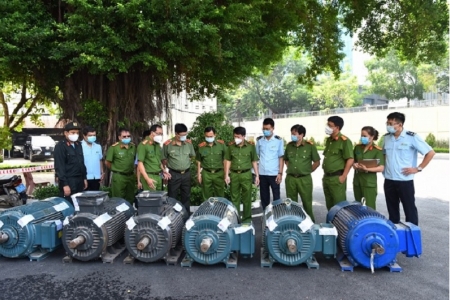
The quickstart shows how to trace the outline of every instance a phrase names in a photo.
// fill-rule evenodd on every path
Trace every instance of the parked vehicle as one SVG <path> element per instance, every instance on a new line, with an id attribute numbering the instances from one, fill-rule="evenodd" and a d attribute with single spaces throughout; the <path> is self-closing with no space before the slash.
<path id="1" fill-rule="evenodd" d="M 36 136 L 31 136 L 31 135 L 27 137 L 24 147 L 24 158 L 29 159 L 32 163 L 38 159 L 49 159 L 54 158 L 54 153 L 55 141 L 51 137 L 46 135 Z"/>
<path id="2" fill-rule="evenodd" d="M 21 205 L 26 204 L 27 199 L 26 188 L 23 183 L 20 175 L 0 175 L 0 206 L 12 207 Z"/>

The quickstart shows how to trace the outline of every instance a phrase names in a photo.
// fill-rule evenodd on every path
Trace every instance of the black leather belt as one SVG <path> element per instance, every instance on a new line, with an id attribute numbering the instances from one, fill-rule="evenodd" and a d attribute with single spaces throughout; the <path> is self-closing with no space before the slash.
<path id="1" fill-rule="evenodd" d="M 343 172 L 343 170 L 341 170 L 331 173 L 325 173 L 325 176 L 339 176 L 343 175 L 344 170 Z"/>
<path id="2" fill-rule="evenodd" d="M 210 173 L 214 173 L 213 174 L 224 170 L 222 169 L 208 169 L 204 168 L 202 169 Z"/>
<path id="3" fill-rule="evenodd" d="M 175 173 L 184 174 L 190 171 L 190 169 L 182 170 L 176 170 L 168 168 L 170 169 L 168 170 L 175 172 Z"/>
<path id="4" fill-rule="evenodd" d="M 311 174 L 304 174 L 306 175 L 300 174 L 286 174 L 289 176 L 293 176 L 291 177 L 297 178 L 304 177 L 309 175 Z"/>
<path id="5" fill-rule="evenodd" d="M 125 176 L 130 176 L 134 174 L 133 172 L 129 173 L 120 172 L 116 171 L 113 171 L 113 173 Z"/>
<path id="6" fill-rule="evenodd" d="M 244 170 L 230 170 L 231 172 L 241 174 L 239 173 L 244 173 L 249 171 L 252 169 L 248 169 Z"/>

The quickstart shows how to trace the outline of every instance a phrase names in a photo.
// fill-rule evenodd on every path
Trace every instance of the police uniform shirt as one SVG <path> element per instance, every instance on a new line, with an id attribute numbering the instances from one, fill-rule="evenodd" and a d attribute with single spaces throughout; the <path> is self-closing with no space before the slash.
<path id="1" fill-rule="evenodd" d="M 122 143 L 118 142 L 109 147 L 107 151 L 106 158 L 107 161 L 111 162 L 111 170 L 118 173 L 131 174 L 134 172 L 134 163 L 136 155 L 136 146 L 132 143 L 126 145 Z"/>
<path id="2" fill-rule="evenodd" d="M 235 171 L 250 170 L 252 167 L 252 162 L 258 161 L 258 158 L 255 145 L 251 142 L 244 140 L 242 145 L 236 145 L 235 142 L 231 142 L 228 146 L 226 150 L 225 156 L 225 160 L 230 161 L 230 170 Z"/>
<path id="3" fill-rule="evenodd" d="M 334 138 L 332 137 L 327 138 L 325 148 L 323 153 L 324 157 L 322 167 L 325 173 L 333 173 L 339 171 L 344 170 L 345 166 L 347 160 L 353 158 L 353 146 L 351 140 L 345 136 L 340 133 Z"/>
<path id="4" fill-rule="evenodd" d="M 383 174 L 386 179 L 400 181 L 408 181 L 414 179 L 414 174 L 406 175 L 402 174 L 402 168 L 417 168 L 417 156 L 418 152 L 425 156 L 432 149 L 422 138 L 413 132 L 407 131 L 404 129 L 396 140 L 394 134 L 386 134 L 384 137 L 383 152 L 385 155 L 385 168 Z"/>
<path id="5" fill-rule="evenodd" d="M 303 140 L 298 147 L 296 142 L 291 142 L 287 144 L 286 150 L 284 154 L 284 161 L 289 162 L 286 173 L 293 175 L 308 175 L 312 173 L 312 162 L 320 161 L 320 157 L 317 150 L 316 146 L 312 142 Z"/>
<path id="6" fill-rule="evenodd" d="M 90 180 L 96 179 L 100 179 L 101 175 L 100 160 L 103 158 L 101 146 L 94 142 L 90 147 L 84 139 L 81 143 L 83 151 L 84 163 L 86 167 L 87 173 L 87 179 Z"/>
<path id="7" fill-rule="evenodd" d="M 279 158 L 283 157 L 284 149 L 283 141 L 278 135 L 274 135 L 268 139 L 263 136 L 257 137 L 256 151 L 259 158 L 259 175 L 273 176 L 277 176 L 280 170 L 279 167 Z"/>
<path id="8" fill-rule="evenodd" d="M 162 160 L 167 160 L 167 167 L 170 169 L 180 171 L 184 171 L 190 168 L 191 162 L 191 157 L 195 157 L 195 152 L 192 144 L 190 140 L 186 140 L 185 142 L 181 142 L 181 145 L 178 145 L 174 137 L 173 139 L 168 140 L 164 143 L 162 155 Z"/>
<path id="9" fill-rule="evenodd" d="M 142 162 L 147 173 L 157 173 L 161 172 L 161 165 L 162 151 L 160 145 L 152 140 L 151 138 L 147 138 L 139 144 L 137 150 L 137 160 Z"/>
<path id="10" fill-rule="evenodd" d="M 210 145 L 209 143 L 205 142 L 200 143 L 198 151 L 196 154 L 196 160 L 201 162 L 201 167 L 206 169 L 211 170 L 223 169 L 223 163 L 225 155 L 226 149 L 227 148 L 222 140 L 216 140 Z"/>
<path id="11" fill-rule="evenodd" d="M 55 146 L 54 157 L 55 171 L 57 176 L 60 183 L 65 184 L 68 182 L 68 178 L 75 177 L 81 177 L 86 180 L 86 167 L 84 163 L 83 151 L 80 143 L 78 142 L 71 143 L 65 139 L 65 141 L 61 141 Z"/>

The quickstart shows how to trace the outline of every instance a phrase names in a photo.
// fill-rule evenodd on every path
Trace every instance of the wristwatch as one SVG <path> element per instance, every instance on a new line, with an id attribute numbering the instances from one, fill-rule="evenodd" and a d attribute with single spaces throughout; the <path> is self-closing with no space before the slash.
<path id="1" fill-rule="evenodd" d="M 420 172 L 424 169 L 423 168 L 419 166 L 420 167 L 417 167 L 418 172 Z"/>

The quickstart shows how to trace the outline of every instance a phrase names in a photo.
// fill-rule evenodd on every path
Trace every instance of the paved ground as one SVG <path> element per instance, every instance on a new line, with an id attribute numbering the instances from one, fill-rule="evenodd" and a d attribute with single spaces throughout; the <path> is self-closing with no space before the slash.
<path id="1" fill-rule="evenodd" d="M 391 273 L 386 269 L 379 269 L 372 275 L 368 269 L 355 268 L 354 272 L 341 272 L 336 261 L 316 255 L 321 267 L 317 270 L 309 270 L 305 265 L 290 267 L 277 264 L 271 269 L 261 269 L 259 251 L 261 243 L 260 218 L 254 218 L 256 231 L 256 253 L 252 259 L 239 259 L 238 269 L 226 269 L 223 264 L 208 266 L 194 264 L 192 268 L 186 268 L 167 266 L 162 262 L 147 264 L 138 262 L 133 265 L 122 265 L 123 255 L 113 264 L 103 264 L 99 261 L 62 264 L 63 250 L 58 250 L 42 262 L 30 262 L 26 259 L 12 259 L 0 258 L 0 278 L 2 278 L 2 289 L 0 299 L 181 299 L 278 299 L 282 298 L 295 299 L 449 299 L 449 203 L 450 199 L 448 191 L 450 163 L 447 155 L 438 155 L 423 172 L 416 177 L 416 194 L 422 234 L 423 254 L 421 258 L 407 258 L 399 253 L 398 262 L 405 270 L 401 273 Z M 320 169 L 314 173 L 314 207 L 317 221 L 324 221 L 326 217 L 326 209 L 320 181 L 322 174 Z M 380 175 L 379 180 L 380 192 L 377 205 L 380 212 L 387 215 L 382 190 L 382 179 Z M 51 173 L 35 173 L 36 181 L 49 181 L 52 177 Z M 348 199 L 353 200 L 351 184 L 348 184 Z M 261 209 L 254 209 L 254 215 L 261 213 Z"/>

